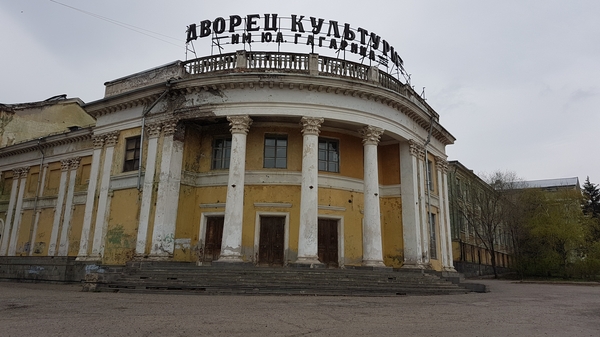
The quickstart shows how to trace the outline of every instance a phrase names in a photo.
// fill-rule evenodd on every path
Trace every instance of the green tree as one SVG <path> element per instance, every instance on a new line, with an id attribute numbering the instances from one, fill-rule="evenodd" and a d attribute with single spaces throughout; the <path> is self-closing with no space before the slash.
<path id="1" fill-rule="evenodd" d="M 581 197 L 580 192 L 567 190 L 555 192 L 547 192 L 536 189 L 525 191 L 522 200 L 525 204 L 524 221 L 527 231 L 527 239 L 522 258 L 528 273 L 544 276 L 558 276 L 569 277 L 569 268 L 581 260 L 583 248 L 585 244 L 585 224 L 587 220 L 580 207 Z"/>
<path id="2" fill-rule="evenodd" d="M 583 191 L 584 201 L 582 205 L 583 210 L 584 214 L 589 215 L 595 218 L 600 218 L 600 190 L 597 184 L 591 183 L 588 176 L 583 186 Z"/>

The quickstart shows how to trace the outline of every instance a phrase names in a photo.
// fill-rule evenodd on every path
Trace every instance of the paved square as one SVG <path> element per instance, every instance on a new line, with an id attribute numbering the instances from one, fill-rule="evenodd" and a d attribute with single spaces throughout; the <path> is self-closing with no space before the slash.
<path id="1" fill-rule="evenodd" d="M 82 293 L 80 285 L 61 285 L 0 282 L 0 336 L 7 336 L 231 336 L 479 336 L 600 336 L 600 286 L 587 286 L 532 284 L 518 284 L 505 281 L 486 280 L 481 282 L 491 285 L 492 293 L 439 296 L 378 298 L 368 297 L 225 296 L 171 295 L 108 293 Z"/>

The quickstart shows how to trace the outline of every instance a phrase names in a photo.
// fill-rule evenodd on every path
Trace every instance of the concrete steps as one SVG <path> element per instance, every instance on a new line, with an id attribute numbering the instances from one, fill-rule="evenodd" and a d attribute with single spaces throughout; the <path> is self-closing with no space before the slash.
<path id="1" fill-rule="evenodd" d="M 91 274 L 86 280 L 83 290 L 92 291 L 143 293 L 169 293 L 219 295 L 229 294 L 234 295 L 298 295 L 373 296 L 424 295 L 447 294 L 461 294 L 469 291 L 458 285 L 434 275 L 427 274 L 420 271 L 410 271 L 386 269 L 321 269 L 299 268 L 274 268 L 249 266 L 213 267 L 199 267 L 189 263 L 165 262 L 131 262 L 119 273 Z"/>

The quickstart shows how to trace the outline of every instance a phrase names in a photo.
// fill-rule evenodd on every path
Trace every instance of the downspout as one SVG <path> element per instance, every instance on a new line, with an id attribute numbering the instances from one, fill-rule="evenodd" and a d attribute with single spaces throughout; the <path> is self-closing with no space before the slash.
<path id="1" fill-rule="evenodd" d="M 141 191 L 141 177 L 143 158 L 143 149 L 145 130 L 145 121 L 148 114 L 159 101 L 169 92 L 171 84 L 171 79 L 166 82 L 167 89 L 149 106 L 143 111 L 142 118 L 142 126 L 140 140 L 140 153 L 138 169 L 137 185 L 137 189 Z"/>
<path id="2" fill-rule="evenodd" d="M 424 142 L 425 157 L 426 179 L 427 204 L 427 218 L 426 222 L 429 227 L 429 231 L 431 231 L 431 220 L 430 197 L 430 183 L 431 185 L 429 167 L 428 152 L 427 147 L 430 142 L 434 123 L 435 121 L 432 113 L 430 125 L 428 132 L 428 134 L 425 144 Z M 431 239 L 431 233 L 430 236 Z"/>
<path id="3" fill-rule="evenodd" d="M 38 199 L 40 194 L 43 170 L 43 165 L 45 158 L 45 154 L 41 145 L 41 141 L 42 141 L 44 137 L 39 137 L 37 145 L 39 150 L 41 154 L 41 158 L 39 166 L 38 179 L 36 190 L 33 207 L 33 219 L 34 223 L 30 227 L 30 237 L 29 255 L 31 256 L 33 252 L 33 246 L 35 238 L 33 237 L 34 233 L 34 227 L 36 220 L 35 220 L 38 216 L 36 215 Z"/>

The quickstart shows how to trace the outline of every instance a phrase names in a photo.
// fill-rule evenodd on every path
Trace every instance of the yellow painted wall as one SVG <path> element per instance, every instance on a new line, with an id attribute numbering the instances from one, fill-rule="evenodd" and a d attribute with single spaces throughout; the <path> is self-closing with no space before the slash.
<path id="1" fill-rule="evenodd" d="M 2 188 L 2 190 L 0 194 L 0 201 L 7 202 L 10 200 L 10 196 L 12 188 L 13 180 L 13 174 L 12 170 L 8 171 L 3 171 L 2 174 L 2 178 L 0 188 Z"/>
<path id="2" fill-rule="evenodd" d="M 77 256 L 79 251 L 81 234 L 83 225 L 83 221 L 85 208 L 85 204 L 81 205 L 76 205 L 73 210 L 71 221 L 71 225 L 69 233 L 69 243 L 68 256 Z"/>
<path id="3" fill-rule="evenodd" d="M 0 132 L 0 147 L 46 136 L 52 133 L 63 132 L 67 132 L 69 126 L 88 126 L 94 124 L 95 120 L 84 111 L 78 103 L 74 101 L 68 102 L 62 102 L 59 101 L 50 103 L 35 103 L 18 105 L 14 107 L 14 112 L 0 112 L 1 115 L 9 121 Z"/>
<path id="4" fill-rule="evenodd" d="M 324 138 L 330 138 L 339 140 L 340 152 L 340 170 L 339 175 L 359 179 L 363 179 L 364 172 L 363 161 L 363 146 L 361 138 L 352 136 L 345 134 L 323 131 L 319 137 Z M 335 174 L 337 173 L 321 172 L 325 174 Z"/>
<path id="5" fill-rule="evenodd" d="M 33 210 L 24 210 L 21 219 L 21 223 L 18 234 L 17 239 L 16 256 L 28 256 L 31 238 L 31 228 L 33 221 L 33 217 L 34 213 Z"/>
<path id="6" fill-rule="evenodd" d="M 43 192 L 43 196 L 57 196 L 59 188 L 60 183 L 61 171 L 61 162 L 53 162 L 48 164 L 47 174 L 45 183 L 45 187 Z"/>
<path id="7" fill-rule="evenodd" d="M 137 170 L 133 171 L 123 172 L 123 168 L 125 156 L 126 139 L 131 137 L 140 136 L 141 132 L 141 126 L 136 128 L 120 130 L 119 137 L 117 143 L 114 148 L 113 160 L 111 170 L 111 174 L 112 176 L 137 172 Z M 144 152 L 147 148 L 147 144 L 144 145 Z M 146 153 L 144 153 L 144 157 L 146 157 Z"/>
<path id="8" fill-rule="evenodd" d="M 135 253 L 137 234 L 139 207 L 138 189 L 114 190 L 110 205 L 110 213 L 107 230 L 106 237 L 104 254 L 102 262 L 106 264 L 119 265 L 125 264 L 125 262 L 132 259 Z"/>
<path id="9" fill-rule="evenodd" d="M 34 240 L 33 255 L 36 256 L 47 256 L 52 228 L 54 213 L 54 208 L 45 208 L 41 210 L 36 236 Z"/>
<path id="10" fill-rule="evenodd" d="M 383 185 L 395 185 L 400 184 L 400 163 L 399 148 L 398 144 L 392 144 L 390 145 L 382 145 L 378 146 L 378 167 L 379 183 Z"/>
<path id="11" fill-rule="evenodd" d="M 303 137 L 299 127 L 252 127 L 247 139 L 246 170 L 263 170 L 264 150 L 264 141 L 265 135 L 276 134 L 282 134 L 287 135 L 288 140 L 287 157 L 287 171 L 296 171 L 300 172 L 302 169 L 302 157 Z M 275 171 L 282 169 L 271 169 Z"/>
<path id="12" fill-rule="evenodd" d="M 198 202 L 197 188 L 185 185 L 181 185 L 180 189 L 178 210 L 178 214 L 175 232 L 175 240 L 174 259 L 177 261 L 197 261 L 196 251 L 194 248 L 198 241 L 200 218 L 200 208 Z"/>
<path id="13" fill-rule="evenodd" d="M 380 203 L 382 230 L 382 234 L 383 254 L 384 262 L 387 266 L 391 266 L 397 268 L 402 266 L 404 257 L 403 250 L 403 232 L 402 223 L 401 200 L 399 197 L 388 197 L 386 198 L 380 198 Z"/>

